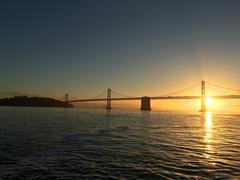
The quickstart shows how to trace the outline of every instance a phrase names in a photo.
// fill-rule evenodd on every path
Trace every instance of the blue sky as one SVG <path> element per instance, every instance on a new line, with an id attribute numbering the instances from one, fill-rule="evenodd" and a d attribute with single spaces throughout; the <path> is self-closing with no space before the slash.
<path id="1" fill-rule="evenodd" d="M 125 93 L 137 95 L 157 95 L 187 86 L 203 79 L 222 84 L 227 84 L 233 87 L 239 87 L 240 45 L 240 0 L 203 0 L 199 1 L 185 0 L 88 0 L 58 0 L 18 1 L 0 1 L 0 20 L 1 24 L 0 33 L 0 73 L 1 91 L 5 92 L 14 91 L 34 94 L 57 95 L 67 92 L 76 97 L 86 97 L 98 94 L 109 87 Z"/>

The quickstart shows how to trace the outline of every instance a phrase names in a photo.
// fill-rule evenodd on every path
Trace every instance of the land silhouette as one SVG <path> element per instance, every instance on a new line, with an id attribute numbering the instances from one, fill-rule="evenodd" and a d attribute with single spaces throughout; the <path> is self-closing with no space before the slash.
<path id="1" fill-rule="evenodd" d="M 73 105 L 65 102 L 66 101 L 62 101 L 51 98 L 45 97 L 37 97 L 19 96 L 15 96 L 11 98 L 8 98 L 0 99 L 0 106 L 18 106 L 35 107 L 73 107 Z"/>

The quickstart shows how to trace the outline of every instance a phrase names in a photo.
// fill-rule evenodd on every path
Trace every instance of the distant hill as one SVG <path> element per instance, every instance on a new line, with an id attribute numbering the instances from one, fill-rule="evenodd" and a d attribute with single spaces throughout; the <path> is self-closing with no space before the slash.
<path id="1" fill-rule="evenodd" d="M 0 99 L 0 106 L 20 106 L 37 107 L 66 107 L 66 103 L 63 101 L 57 100 L 52 98 L 42 97 L 37 97 L 19 96 L 14 96 L 16 97 Z M 67 107 L 73 107 L 73 105 L 71 104 L 67 104 Z"/>

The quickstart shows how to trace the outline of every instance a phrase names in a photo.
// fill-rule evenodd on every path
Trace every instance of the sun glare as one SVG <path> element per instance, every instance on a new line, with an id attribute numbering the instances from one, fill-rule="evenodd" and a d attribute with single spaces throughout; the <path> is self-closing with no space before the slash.
<path id="1" fill-rule="evenodd" d="M 211 105 L 213 103 L 213 99 L 210 97 L 206 97 L 205 101 L 207 105 Z"/>

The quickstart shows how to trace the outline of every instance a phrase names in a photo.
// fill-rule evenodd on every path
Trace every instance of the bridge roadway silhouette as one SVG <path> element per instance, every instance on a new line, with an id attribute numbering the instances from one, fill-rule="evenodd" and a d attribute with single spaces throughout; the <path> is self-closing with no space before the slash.
<path id="1" fill-rule="evenodd" d="M 82 99 L 68 100 L 68 96 L 66 93 L 65 97 L 65 101 L 67 105 L 68 103 L 85 102 L 102 101 L 106 101 L 107 103 L 106 109 L 111 109 L 111 101 L 115 101 L 134 100 L 141 100 L 141 110 L 151 110 L 151 100 L 174 100 L 193 99 L 191 100 L 197 99 L 201 99 L 201 110 L 199 111 L 203 112 L 207 111 L 206 102 L 206 96 L 205 81 L 201 81 L 201 95 L 199 96 L 172 96 L 168 95 L 162 96 L 154 96 L 132 97 L 112 98 L 111 95 L 111 89 L 108 89 L 106 98 L 96 98 Z M 222 95 L 210 96 L 211 98 L 216 99 L 240 99 L 240 94 L 238 95 Z M 230 90 L 239 91 L 240 93 L 240 90 L 232 89 L 233 88 L 228 88 L 210 83 L 206 83 L 209 85 L 215 86 L 217 87 L 226 89 Z M 199 84 L 199 83 L 177 92 L 183 92 L 192 88 Z M 175 94 L 177 93 L 172 93 Z"/>
<path id="2" fill-rule="evenodd" d="M 201 99 L 201 96 L 163 96 L 157 97 L 159 96 L 154 97 L 154 96 L 152 97 L 148 97 L 152 100 L 175 100 L 192 99 L 192 100 L 197 99 Z M 223 95 L 219 96 L 211 96 L 211 98 L 216 99 L 240 99 L 240 95 Z M 77 102 L 83 102 L 100 101 L 106 101 L 109 99 L 105 98 L 101 98 L 97 99 L 80 99 L 67 101 L 70 103 L 71 101 L 72 103 Z M 111 98 L 112 101 L 129 100 L 141 100 L 142 97 L 131 97 L 127 98 Z M 146 95 L 145 97 L 147 97 Z"/>

